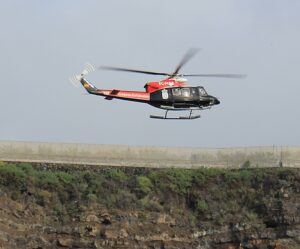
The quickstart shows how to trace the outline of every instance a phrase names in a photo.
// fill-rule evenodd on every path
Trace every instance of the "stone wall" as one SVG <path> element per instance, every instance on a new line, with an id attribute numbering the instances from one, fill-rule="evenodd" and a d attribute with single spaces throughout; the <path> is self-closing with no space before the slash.
<path id="1" fill-rule="evenodd" d="M 221 148 L 206 148 L 162 147 L 140 146 L 114 145 L 81 144 L 69 143 L 22 142 L 7 141 L 0 141 L 0 160 L 5 161 L 22 161 L 64 163 L 81 164 L 136 167 L 180 167 L 193 168 L 205 166 L 206 167 L 230 167 L 237 168 L 243 166 L 248 160 L 251 167 L 270 167 L 279 166 L 281 160 L 284 167 L 300 167 L 300 147 L 280 146 L 243 147 Z"/>

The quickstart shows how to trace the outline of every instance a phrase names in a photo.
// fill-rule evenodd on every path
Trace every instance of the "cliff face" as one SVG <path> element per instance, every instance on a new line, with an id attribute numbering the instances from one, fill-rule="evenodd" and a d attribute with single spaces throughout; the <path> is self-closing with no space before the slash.
<path id="1" fill-rule="evenodd" d="M 1 163 L 0 168 L 0 248 L 170 248 L 208 248 L 230 248 L 293 249 L 300 248 L 300 172 L 296 169 L 258 169 L 236 170 L 205 169 L 189 170 L 170 169 L 166 170 L 133 168 L 128 169 L 104 168 L 91 168 L 87 172 L 69 165 L 60 166 L 50 165 L 12 164 Z"/>

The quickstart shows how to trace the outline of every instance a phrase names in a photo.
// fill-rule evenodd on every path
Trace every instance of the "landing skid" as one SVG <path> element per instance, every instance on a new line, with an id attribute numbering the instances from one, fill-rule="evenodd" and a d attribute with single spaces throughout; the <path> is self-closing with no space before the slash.
<path id="1" fill-rule="evenodd" d="M 167 117 L 168 110 L 167 110 L 164 116 L 150 115 L 150 118 L 157 119 L 161 119 L 176 120 L 189 120 L 196 119 L 200 118 L 200 115 L 192 115 L 192 109 L 190 112 L 189 116 L 185 116 L 173 117 Z"/>

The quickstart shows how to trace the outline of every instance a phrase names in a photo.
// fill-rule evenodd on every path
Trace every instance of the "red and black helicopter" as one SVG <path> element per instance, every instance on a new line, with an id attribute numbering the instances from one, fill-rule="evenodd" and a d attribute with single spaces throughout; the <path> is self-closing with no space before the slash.
<path id="1" fill-rule="evenodd" d="M 84 78 L 87 74 L 95 70 L 92 65 L 88 64 L 80 75 L 76 75 L 70 80 L 81 83 L 88 93 L 105 97 L 106 100 L 119 99 L 149 104 L 157 108 L 166 110 L 165 115 L 163 116 L 150 115 L 150 118 L 161 119 L 196 119 L 200 117 L 200 115 L 193 115 L 193 111 L 200 111 L 206 109 L 210 109 L 212 106 L 220 104 L 220 101 L 214 96 L 207 94 L 206 90 L 201 86 L 194 87 L 187 85 L 187 81 L 184 77 L 209 77 L 232 78 L 242 78 L 246 75 L 236 74 L 183 74 L 179 73 L 180 69 L 194 56 L 197 50 L 189 50 L 176 68 L 174 72 L 170 73 L 165 73 L 116 67 L 102 66 L 97 69 L 128 72 L 139 73 L 154 75 L 167 76 L 166 78 L 159 81 L 152 81 L 145 84 L 145 91 L 130 91 L 115 89 L 98 89 Z M 168 111 L 189 111 L 189 116 L 168 117 Z"/>

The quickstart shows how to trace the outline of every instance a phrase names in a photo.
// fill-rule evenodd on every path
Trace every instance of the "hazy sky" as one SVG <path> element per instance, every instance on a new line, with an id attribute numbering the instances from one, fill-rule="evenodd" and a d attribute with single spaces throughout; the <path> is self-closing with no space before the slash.
<path id="1" fill-rule="evenodd" d="M 299 79 L 300 69 L 300 0 L 262 0 L 194 0 L 189 1 L 169 0 L 113 0 L 107 1 L 93 0 L 0 0 L 0 59 L 1 81 L 0 101 L 1 107 L 0 140 L 21 140 L 143 145 L 214 147 L 257 145 L 300 145 L 300 83 Z M 192 46 L 203 49 L 182 69 L 186 73 L 243 73 L 249 75 L 245 80 L 190 78 L 190 85 L 203 85 L 210 94 L 216 96 L 221 100 L 221 104 L 208 111 L 203 111 L 201 119 L 189 121 L 169 121 L 148 119 L 149 114 L 160 114 L 164 111 L 144 104 L 116 100 L 108 101 L 96 96 L 86 95 L 83 89 L 75 87 L 69 83 L 68 77 L 81 71 L 84 63 L 88 61 L 95 65 L 112 65 L 171 72 L 176 66 L 184 53 Z M 161 79 L 154 76 L 114 72 L 103 72 L 97 71 L 87 78 L 98 87 L 142 90 L 146 81 Z"/>

